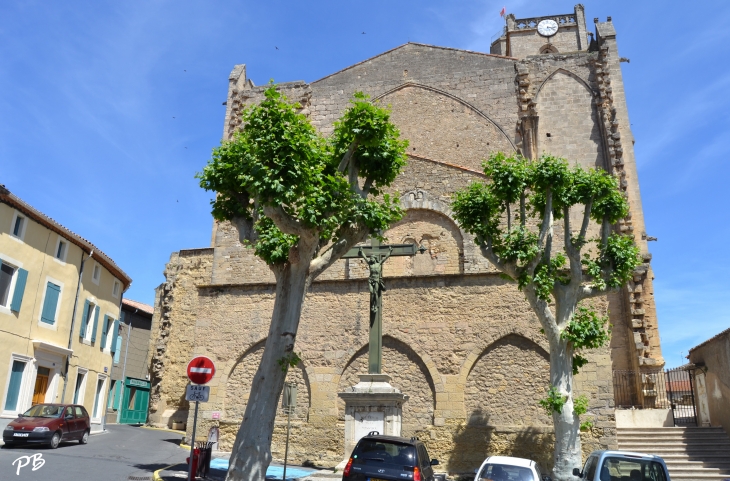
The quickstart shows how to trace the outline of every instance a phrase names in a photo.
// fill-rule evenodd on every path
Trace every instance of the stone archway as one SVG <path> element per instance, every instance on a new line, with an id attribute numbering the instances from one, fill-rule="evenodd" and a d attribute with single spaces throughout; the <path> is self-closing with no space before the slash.
<path id="1" fill-rule="evenodd" d="M 433 424 L 433 417 L 435 406 L 435 387 L 427 366 L 416 352 L 405 343 L 390 336 L 383 336 L 383 371 L 392 377 L 391 384 L 409 396 L 409 400 L 403 405 L 402 430 L 402 436 L 414 436 L 416 432 L 420 431 Z M 359 381 L 358 375 L 367 373 L 367 366 L 368 346 L 366 345 L 354 354 L 345 367 L 339 379 L 338 392 L 342 392 L 354 385 Z M 344 401 L 338 398 L 338 417 L 340 421 L 344 421 Z"/>
<path id="2" fill-rule="evenodd" d="M 531 340 L 517 334 L 510 334 L 495 341 L 486 348 L 472 366 L 466 380 L 464 395 L 467 422 L 472 425 L 529 426 L 541 425 L 548 426 L 553 424 L 537 401 L 544 398 L 549 386 L 549 354 L 541 347 Z"/>
<path id="3" fill-rule="evenodd" d="M 265 338 L 252 346 L 243 354 L 233 366 L 227 377 L 225 385 L 225 396 L 223 402 L 226 422 L 240 422 L 243 418 L 250 392 L 253 379 L 262 357 L 265 343 Z M 295 367 L 290 367 L 287 373 L 286 382 L 295 382 L 298 388 L 297 407 L 295 411 L 296 417 L 307 420 L 310 404 L 310 388 L 309 379 L 302 361 Z M 287 419 L 283 413 L 277 412 L 277 421 Z M 282 403 L 280 397 L 278 405 Z"/>

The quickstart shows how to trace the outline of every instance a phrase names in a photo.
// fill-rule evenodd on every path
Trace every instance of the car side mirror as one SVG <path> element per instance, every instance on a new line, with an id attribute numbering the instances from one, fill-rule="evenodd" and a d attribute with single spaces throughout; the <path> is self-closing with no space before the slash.
<path id="1" fill-rule="evenodd" d="M 579 468 L 574 468 L 572 472 L 573 476 L 575 476 L 579 478 L 582 478 L 583 476 L 583 474 Z"/>
<path id="2" fill-rule="evenodd" d="M 438 460 L 437 459 L 433 459 L 430 461 L 430 465 L 433 466 L 438 465 L 440 464 Z"/>

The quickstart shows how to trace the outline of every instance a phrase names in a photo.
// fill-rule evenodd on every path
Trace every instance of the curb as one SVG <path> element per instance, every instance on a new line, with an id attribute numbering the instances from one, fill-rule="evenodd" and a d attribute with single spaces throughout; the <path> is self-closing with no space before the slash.
<path id="1" fill-rule="evenodd" d="M 163 481 L 159 474 L 160 472 L 170 468 L 179 464 L 181 463 L 175 463 L 175 464 L 159 469 L 153 472 L 152 480 L 155 481 Z"/>
<path id="2" fill-rule="evenodd" d="M 185 435 L 185 431 L 175 430 L 170 429 L 166 428 L 160 428 L 149 426 L 143 425 L 138 427 L 145 429 L 162 431 L 179 434 L 184 435 Z"/>

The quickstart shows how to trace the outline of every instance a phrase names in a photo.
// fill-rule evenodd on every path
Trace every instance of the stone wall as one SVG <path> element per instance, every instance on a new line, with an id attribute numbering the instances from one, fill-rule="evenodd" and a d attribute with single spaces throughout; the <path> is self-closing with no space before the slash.
<path id="1" fill-rule="evenodd" d="M 153 315 L 150 339 L 150 349 L 152 356 L 150 371 L 151 377 L 150 401 L 148 422 L 158 427 L 171 427 L 172 422 L 185 422 L 188 415 L 188 403 L 185 399 L 185 388 L 188 383 L 186 371 L 187 364 L 195 351 L 194 329 L 198 304 L 197 285 L 208 281 L 211 275 L 212 249 L 192 249 L 173 253 L 165 269 L 166 282 L 158 287 L 156 295 L 157 304 Z"/>
<path id="2" fill-rule="evenodd" d="M 384 371 L 393 377 L 392 384 L 410 396 L 403 410 L 403 434 L 420 436 L 449 473 L 469 473 L 490 453 L 535 458 L 547 472 L 550 467 L 553 438 L 551 420 L 536 404 L 548 388 L 548 346 L 532 311 L 515 285 L 504 281 L 481 255 L 474 239 L 455 224 L 450 206 L 453 193 L 482 178 L 481 161 L 494 151 L 518 152 L 535 159 L 544 149 L 585 166 L 610 169 L 619 179 L 631 205 L 631 214 L 616 226 L 616 231 L 634 234 L 646 260 L 627 289 L 593 300 L 594 308 L 609 315 L 614 334 L 609 347 L 587 353 L 589 362 L 575 378 L 576 394 L 587 394 L 593 429 L 582 434 L 584 452 L 616 447 L 612 368 L 661 364 L 648 253 L 646 246 L 631 135 L 621 81 L 620 67 L 610 24 L 599 24 L 595 49 L 586 49 L 582 7 L 576 7 L 577 31 L 563 28 L 565 46 L 557 45 L 559 53 L 511 58 L 410 43 L 352 66 L 310 84 L 298 81 L 278 85 L 323 134 L 329 134 L 355 91 L 363 91 L 391 108 L 392 118 L 409 143 L 407 164 L 388 192 L 399 197 L 407 215 L 385 233 L 390 242 L 423 244 L 427 253 L 389 259 L 384 271 L 387 288 L 384 298 Z M 158 289 L 153 366 L 152 422 L 160 423 L 189 413 L 183 400 L 184 366 L 191 355 L 206 354 L 215 361 L 219 371 L 211 383 L 211 397 L 200 416 L 201 439 L 212 424 L 221 427 L 221 449 L 230 449 L 249 395 L 248 390 L 260 358 L 274 302 L 273 276 L 269 268 L 240 243 L 236 224 L 215 223 L 211 249 L 174 253 L 166 270 L 167 282 Z M 303 362 L 287 374 L 299 386 L 299 403 L 292 420 L 290 460 L 332 466 L 343 460 L 343 405 L 336 394 L 354 384 L 366 363 L 369 297 L 366 268 L 361 259 L 339 260 L 313 284 L 305 300 L 295 348 Z M 240 127 L 240 109 L 261 99 L 265 87 L 255 87 L 246 77 L 245 66 L 237 66 L 231 74 L 224 138 Z M 275 459 L 283 459 L 286 419 L 281 413 L 276 420 L 271 451 Z M 221 420 L 212 420 L 213 412 L 220 412 Z M 525 51 L 540 47 L 525 43 Z M 577 208 L 570 217 L 581 218 Z"/>

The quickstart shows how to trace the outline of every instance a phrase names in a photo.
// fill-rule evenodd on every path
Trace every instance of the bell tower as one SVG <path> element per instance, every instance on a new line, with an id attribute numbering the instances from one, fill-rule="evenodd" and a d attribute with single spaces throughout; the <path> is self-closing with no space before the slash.
<path id="1" fill-rule="evenodd" d="M 565 53 L 588 50 L 589 44 L 586 28 L 584 8 L 582 4 L 576 4 L 573 13 L 516 19 L 513 13 L 506 16 L 506 25 L 502 31 L 502 35 L 491 44 L 490 53 L 523 59 L 528 56 L 550 53 Z"/>

